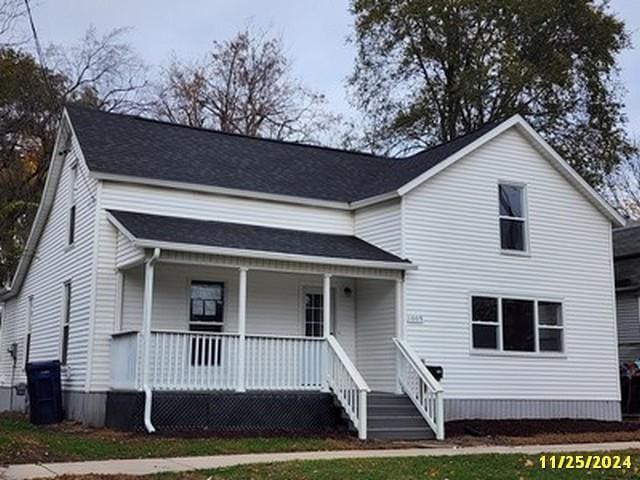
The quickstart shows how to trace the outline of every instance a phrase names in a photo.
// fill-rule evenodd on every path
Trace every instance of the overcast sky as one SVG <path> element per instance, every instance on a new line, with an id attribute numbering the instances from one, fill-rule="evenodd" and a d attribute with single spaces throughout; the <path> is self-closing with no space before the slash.
<path id="1" fill-rule="evenodd" d="M 202 57 L 213 41 L 227 39 L 250 22 L 257 27 L 269 29 L 282 37 L 288 53 L 293 60 L 294 74 L 307 86 L 326 95 L 333 111 L 348 114 L 352 111 L 345 93 L 345 80 L 352 70 L 355 49 L 347 40 L 352 33 L 352 19 L 347 0 L 146 0 L 32 0 L 34 17 L 43 44 L 55 43 L 66 45 L 76 42 L 91 24 L 104 33 L 116 27 L 128 26 L 133 27 L 128 39 L 144 61 L 153 65 L 165 64 L 174 52 L 180 59 L 197 59 Z M 640 141 L 640 6 L 638 0 L 612 0 L 611 8 L 625 20 L 636 48 L 621 55 L 622 79 L 628 91 L 625 98 L 631 133 Z"/>

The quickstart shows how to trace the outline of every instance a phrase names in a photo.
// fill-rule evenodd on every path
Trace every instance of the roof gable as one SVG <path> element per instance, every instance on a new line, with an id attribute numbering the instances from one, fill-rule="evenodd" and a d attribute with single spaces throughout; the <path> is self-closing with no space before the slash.
<path id="1" fill-rule="evenodd" d="M 559 173 L 607 218 L 616 226 L 623 226 L 625 222 L 624 218 L 595 191 L 520 115 L 515 115 L 506 121 L 502 122 L 457 150 L 452 154 L 438 163 L 428 170 L 417 176 L 402 186 L 398 190 L 399 195 L 405 195 L 468 155 L 509 129 L 516 128 L 532 145 Z"/>

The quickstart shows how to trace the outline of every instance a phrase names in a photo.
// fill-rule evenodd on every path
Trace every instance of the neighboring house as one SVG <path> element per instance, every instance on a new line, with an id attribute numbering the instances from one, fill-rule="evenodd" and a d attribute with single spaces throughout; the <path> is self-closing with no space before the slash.
<path id="1" fill-rule="evenodd" d="M 616 283 L 619 356 L 621 362 L 630 362 L 640 359 L 640 311 L 639 307 L 640 297 L 640 223 L 634 222 L 623 228 L 616 229 L 613 234 Z"/>
<path id="2" fill-rule="evenodd" d="M 442 439 L 444 420 L 471 418 L 543 418 L 568 417 L 619 420 L 620 406 L 611 231 L 625 222 L 518 115 L 403 160 L 243 136 L 70 107 L 63 116 L 40 209 L 10 290 L 1 297 L 5 304 L 0 364 L 1 378 L 8 378 L 12 363 L 7 353 L 8 344 L 18 343 L 18 381 L 23 381 L 26 351 L 31 361 L 61 359 L 67 416 L 89 423 L 133 428 L 308 429 L 337 425 L 344 414 L 360 437 L 423 438 L 433 430 Z M 423 363 L 444 368 L 444 377 L 439 383 Z M 7 397 L 10 385 L 4 382 L 0 394 Z"/>

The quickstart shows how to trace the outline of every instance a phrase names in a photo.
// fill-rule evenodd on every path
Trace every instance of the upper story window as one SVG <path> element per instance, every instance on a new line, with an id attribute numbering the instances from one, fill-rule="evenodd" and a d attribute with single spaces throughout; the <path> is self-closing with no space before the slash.
<path id="1" fill-rule="evenodd" d="M 564 333 L 562 303 L 553 301 L 509 298 L 483 296 L 473 296 L 471 300 L 472 304 L 472 343 L 473 349 L 491 350 L 509 352 L 551 352 L 560 353 L 564 351 Z"/>
<path id="2" fill-rule="evenodd" d="M 73 165 L 70 170 L 69 187 L 69 196 L 68 219 L 68 230 L 67 245 L 71 246 L 75 243 L 76 225 L 76 196 L 77 170 L 77 165 Z"/>
<path id="3" fill-rule="evenodd" d="M 527 233 L 526 200 L 525 187 L 520 185 L 501 183 L 499 186 L 499 208 L 501 249 L 506 251 L 523 252 L 527 252 L 528 248 Z"/>

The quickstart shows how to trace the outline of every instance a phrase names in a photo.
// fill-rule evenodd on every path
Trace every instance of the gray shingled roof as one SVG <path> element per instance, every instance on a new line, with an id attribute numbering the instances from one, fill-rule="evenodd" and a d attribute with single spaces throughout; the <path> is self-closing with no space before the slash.
<path id="1" fill-rule="evenodd" d="M 615 266 L 616 288 L 627 288 L 640 287 L 640 224 L 631 224 L 630 226 L 613 230 L 614 262 Z"/>
<path id="2" fill-rule="evenodd" d="M 395 190 L 434 166 L 497 126 L 499 122 L 493 123 L 465 136 L 406 158 L 398 159 L 328 148 L 257 138 L 183 126 L 131 116 L 69 106 L 67 110 L 89 168 L 96 172 L 198 184 L 267 193 L 343 202 L 352 202 Z"/>
<path id="3" fill-rule="evenodd" d="M 311 232 L 214 221 L 208 221 L 120 211 L 108 211 L 116 220 L 137 239 L 165 242 L 227 248 L 334 258 L 410 264 L 411 263 L 370 244 L 354 236 L 329 234 Z"/>

